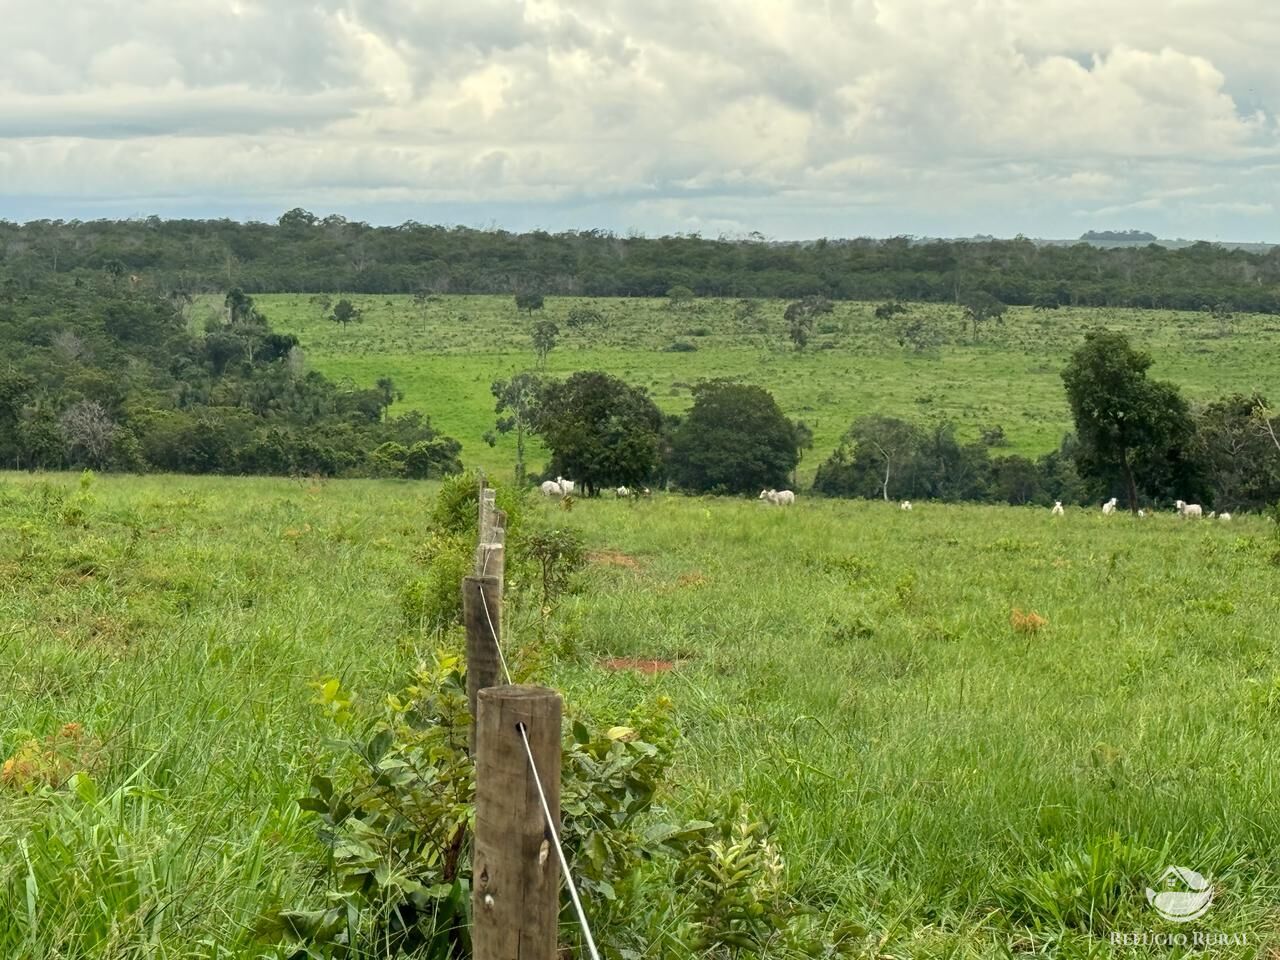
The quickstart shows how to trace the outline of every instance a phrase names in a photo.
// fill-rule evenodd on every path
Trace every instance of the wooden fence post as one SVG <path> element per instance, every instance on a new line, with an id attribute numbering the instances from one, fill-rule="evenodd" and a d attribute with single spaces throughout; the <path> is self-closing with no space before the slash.
<path id="1" fill-rule="evenodd" d="M 467 691 L 472 722 L 470 743 L 474 757 L 477 748 L 478 694 L 483 689 L 505 683 L 499 646 L 501 639 L 502 583 L 496 576 L 465 576 L 462 583 L 463 612 L 466 638 Z"/>
<path id="2" fill-rule="evenodd" d="M 556 691 L 536 686 L 512 685 L 486 688 L 479 693 L 473 881 L 473 960 L 555 960 L 557 955 L 560 867 L 552 833 L 559 830 L 561 761 L 561 698 Z M 526 730 L 534 768 L 545 792 L 553 821 L 548 825 L 520 728 Z"/>

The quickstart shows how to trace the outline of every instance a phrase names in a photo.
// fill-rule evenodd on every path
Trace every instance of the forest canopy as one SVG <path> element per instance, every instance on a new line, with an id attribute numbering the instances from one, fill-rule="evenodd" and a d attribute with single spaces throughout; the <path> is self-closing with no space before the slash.
<path id="1" fill-rule="evenodd" d="M 399 395 L 390 379 L 366 388 L 338 385 L 306 367 L 305 357 L 294 336 L 274 332 L 249 295 L 236 288 L 225 296 L 225 314 L 194 330 L 181 296 L 157 296 L 131 284 L 126 277 L 105 273 L 90 278 L 38 280 L 27 284 L 0 281 L 0 465 L 22 469 L 77 467 L 198 473 L 438 476 L 460 470 L 458 441 L 439 434 L 419 412 L 393 417 L 388 411 Z"/>
<path id="2" fill-rule="evenodd" d="M 761 238 L 645 237 L 598 231 L 519 233 L 407 222 L 383 227 L 294 208 L 273 223 L 151 218 L 134 220 L 0 222 L 0 275 L 24 286 L 59 275 L 87 271 L 143 276 L 164 290 L 339 293 L 505 293 L 604 296 L 666 296 L 673 288 L 710 296 L 962 302 L 980 292 L 1008 305 L 1211 309 L 1225 304 L 1243 312 L 1280 312 L 1280 247 L 1263 253 L 1199 243 L 1178 249 L 1135 243 L 1110 248 L 1092 244 L 1042 245 L 1027 239 L 916 240 L 908 237 L 772 243 Z"/>

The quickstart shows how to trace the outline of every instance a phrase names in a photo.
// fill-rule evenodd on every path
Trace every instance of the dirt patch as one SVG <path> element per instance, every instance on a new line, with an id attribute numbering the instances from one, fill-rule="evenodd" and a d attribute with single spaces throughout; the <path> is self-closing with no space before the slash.
<path id="1" fill-rule="evenodd" d="M 619 551 L 607 550 L 589 551 L 588 558 L 591 563 L 607 566 L 613 566 L 636 570 L 640 568 L 640 563 L 633 557 Z"/>
<path id="2" fill-rule="evenodd" d="M 614 671 L 631 670 L 648 675 L 653 675 L 671 671 L 676 665 L 673 661 L 662 659 L 619 658 L 609 658 L 601 661 L 600 665 L 607 670 Z"/>
<path id="3" fill-rule="evenodd" d="M 705 585 L 710 581 L 701 571 L 695 570 L 681 575 L 676 582 L 678 586 L 687 587 L 700 587 Z"/>

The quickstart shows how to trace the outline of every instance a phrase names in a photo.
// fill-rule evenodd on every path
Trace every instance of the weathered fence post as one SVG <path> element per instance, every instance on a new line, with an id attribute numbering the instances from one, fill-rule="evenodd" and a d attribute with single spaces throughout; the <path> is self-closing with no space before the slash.
<path id="1" fill-rule="evenodd" d="M 560 872 L 553 831 L 558 833 L 560 817 L 561 744 L 561 698 L 557 692 L 538 686 L 508 685 L 480 690 L 478 707 L 475 836 L 473 867 L 473 957 L 479 960 L 556 960 Z M 538 780 L 542 783 L 552 820 L 549 825 L 539 797 Z M 527 737 L 533 765 L 526 750 L 521 728 Z"/>
<path id="2" fill-rule="evenodd" d="M 470 743 L 474 757 L 477 749 L 478 695 L 481 690 L 504 683 L 501 655 L 499 644 L 501 640 L 502 582 L 497 577 L 472 575 L 464 577 L 462 585 L 463 610 L 466 638 L 467 691 L 472 722 Z"/>

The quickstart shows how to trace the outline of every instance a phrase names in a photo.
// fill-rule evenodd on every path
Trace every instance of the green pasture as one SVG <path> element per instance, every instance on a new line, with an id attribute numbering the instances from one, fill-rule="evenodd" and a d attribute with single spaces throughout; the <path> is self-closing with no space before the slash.
<path id="1" fill-rule="evenodd" d="M 876 411 L 926 422 L 951 419 L 969 439 L 982 428 L 1000 425 L 1010 440 L 1006 452 L 1035 456 L 1055 448 L 1071 425 L 1059 375 L 1069 353 L 1093 325 L 1122 330 L 1155 357 L 1154 376 L 1177 382 L 1192 401 L 1206 401 L 1232 391 L 1274 391 L 1280 372 L 1280 323 L 1274 317 L 1240 314 L 1227 325 L 1207 313 L 1069 308 L 1052 311 L 1011 308 L 1002 325 L 990 324 L 976 344 L 956 308 L 918 303 L 910 309 L 935 316 L 948 342 L 923 356 L 897 344 L 890 323 L 874 318 L 874 304 L 839 302 L 830 315 L 819 318 L 814 340 L 800 352 L 787 340 L 783 301 L 762 301 L 756 314 L 744 317 L 740 300 L 700 299 L 673 309 L 666 300 L 550 298 L 533 317 L 517 311 L 510 296 L 440 296 L 421 304 L 408 296 L 354 296 L 364 321 L 344 328 L 324 319 L 322 309 L 307 295 L 258 296 L 257 302 L 277 328 L 299 335 L 311 365 L 327 374 L 365 384 L 389 375 L 405 394 L 404 405 L 426 411 L 444 430 L 464 443 L 464 461 L 495 471 L 511 467 L 515 440 L 501 436 L 493 449 L 481 439 L 494 423 L 490 382 L 536 365 L 528 334 L 536 319 L 551 319 L 561 327 L 561 341 L 549 357 L 545 372 L 559 377 L 581 369 L 601 369 L 648 388 L 659 406 L 674 413 L 686 409 L 692 384 L 712 376 L 742 378 L 771 390 L 788 416 L 806 421 L 814 431 L 814 448 L 800 470 L 808 477 L 857 415 Z M 565 322 L 569 309 L 583 304 L 598 308 L 605 322 L 574 330 Z M 206 301 L 196 307 L 197 315 L 215 308 Z M 678 343 L 697 349 L 673 352 Z"/>
<path id="2" fill-rule="evenodd" d="M 1280 581 L 1274 525 L 1260 518 L 1198 522 L 1018 508 L 920 505 L 910 514 L 879 503 L 801 500 L 789 510 L 741 500 L 657 496 L 648 501 L 530 502 L 525 523 L 576 528 L 594 559 L 547 618 L 518 583 L 510 586 L 507 643 L 517 673 L 563 690 L 568 714 L 607 719 L 661 693 L 672 698 L 683 734 L 669 804 L 678 810 L 698 796 L 740 794 L 771 827 L 795 893 L 821 912 L 867 928 L 866 958 L 1169 957 L 1190 951 L 1111 947 L 1110 932 L 1177 933 L 1148 907 L 1143 892 L 1172 863 L 1213 876 L 1216 901 L 1197 929 L 1249 935 L 1250 943 L 1208 956 L 1275 956 L 1280 879 L 1277 722 L 1280 718 Z M 338 749 L 311 684 L 335 676 L 370 710 L 422 659 L 458 637 L 426 635 L 401 612 L 404 587 L 423 576 L 434 486 L 401 482 L 108 476 L 82 487 L 75 476 L 0 475 L 0 759 L 31 758 L 31 743 L 61 742 L 81 776 L 72 788 L 10 781 L 0 788 L 0 956 L 28 958 L 251 958 L 280 956 L 259 934 L 275 907 L 313 902 L 323 849 L 296 800 Z M 302 324 L 317 361 L 350 370 L 334 346 L 396 326 L 373 310 L 367 326 L 344 333 Z M 760 346 L 781 372 L 843 361 L 860 369 L 857 336 L 836 350 L 798 357 Z M 423 369 L 480 368 L 495 359 L 459 334 Z M 612 657 L 671 660 L 674 669 L 650 676 L 600 666 Z M 991 356 L 1013 369 L 1031 346 L 967 348 L 955 358 Z M 1170 367 L 1204 373 L 1204 355 L 1171 349 Z M 932 370 L 954 361 L 892 361 L 881 346 L 877 363 Z M 669 355 L 606 347 L 649 362 Z M 1005 332 L 1040 322 L 1028 313 Z M 658 941 L 644 957 L 672 956 Z M 1236 344 L 1203 341 L 1217 355 Z M 455 415 L 483 419 L 460 402 Z"/>

